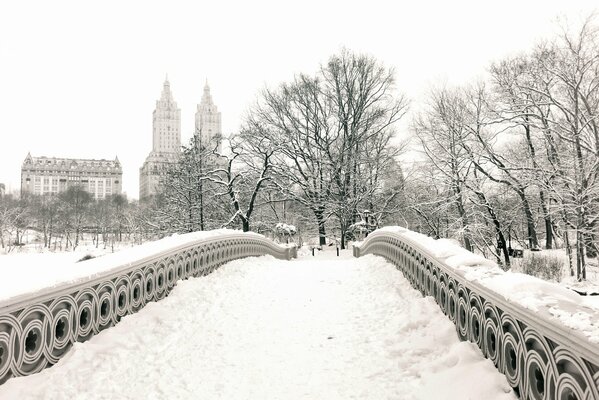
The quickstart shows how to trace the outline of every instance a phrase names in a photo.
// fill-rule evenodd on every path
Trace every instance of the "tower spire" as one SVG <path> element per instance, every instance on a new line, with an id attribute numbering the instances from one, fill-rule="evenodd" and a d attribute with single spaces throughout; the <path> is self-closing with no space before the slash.
<path id="1" fill-rule="evenodd" d="M 203 106 L 209 106 L 213 105 L 212 98 L 210 91 L 210 86 L 209 88 L 207 77 L 205 80 L 205 85 L 203 90 L 203 94 L 200 105 L 198 105 L 198 109 Z"/>
<path id="2" fill-rule="evenodd" d="M 221 115 L 217 107 L 213 102 L 207 77 L 206 79 L 200 104 L 198 104 L 195 119 L 196 135 L 198 135 L 200 145 L 207 146 L 214 140 L 217 140 L 218 147 L 218 151 L 220 151 L 221 121 Z"/>
<path id="3" fill-rule="evenodd" d="M 168 81 L 168 74 L 166 74 L 164 83 L 163 84 L 163 88 L 160 101 L 163 101 L 169 103 L 174 102 L 171 91 L 169 79 Z"/>

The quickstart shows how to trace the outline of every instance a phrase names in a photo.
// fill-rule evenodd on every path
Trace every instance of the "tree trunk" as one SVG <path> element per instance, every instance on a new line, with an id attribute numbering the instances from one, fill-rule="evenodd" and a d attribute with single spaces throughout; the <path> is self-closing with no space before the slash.
<path id="1" fill-rule="evenodd" d="M 493 224 L 498 241 L 499 247 L 504 257 L 505 269 L 508 269 L 510 266 L 510 261 L 509 254 L 506 241 L 502 231 L 500 222 L 495 211 L 487 199 L 486 195 L 481 191 L 473 190 L 477 196 L 481 201 L 486 209 L 490 217 Z"/>
<path id="2" fill-rule="evenodd" d="M 193 205 L 191 204 L 189 204 L 188 209 L 188 227 L 187 231 L 191 233 L 192 231 L 193 233 Z M 191 195 L 190 193 L 190 197 L 191 199 Z"/>
<path id="3" fill-rule="evenodd" d="M 568 262 L 569 266 L 570 276 L 574 276 L 575 274 L 573 266 L 573 258 L 572 249 L 569 238 L 569 232 L 566 224 L 563 237 L 564 237 L 564 243 L 566 247 L 566 251 L 568 258 Z"/>
<path id="4" fill-rule="evenodd" d="M 200 226 L 200 230 L 204 232 L 204 211 L 203 190 L 203 184 L 201 180 L 200 182 L 199 203 L 199 208 Z"/>
<path id="5" fill-rule="evenodd" d="M 463 203 L 461 192 L 459 189 L 456 189 L 457 197 L 457 206 L 459 215 L 462 222 L 462 226 L 464 231 L 463 236 L 464 246 L 467 250 L 472 252 L 473 248 L 472 243 L 469 236 L 469 222 Z"/>
<path id="6" fill-rule="evenodd" d="M 516 190 L 521 200 L 523 209 L 525 214 L 527 226 L 527 233 L 529 245 L 529 248 L 533 249 L 537 249 L 539 248 L 537 235 L 536 230 L 534 223 L 534 218 L 530 206 L 529 202 L 526 196 L 523 188 L 519 188 Z"/>
<path id="7" fill-rule="evenodd" d="M 539 194 L 540 200 L 545 226 L 545 249 L 553 249 L 553 224 L 547 205 L 544 191 L 541 190 Z"/>
<path id="8" fill-rule="evenodd" d="M 317 221 L 318 226 L 319 238 L 319 245 L 321 246 L 326 245 L 326 232 L 324 216 L 324 207 L 321 207 L 313 211 Z"/>
<path id="9" fill-rule="evenodd" d="M 576 274 L 577 281 L 581 281 L 586 279 L 585 253 L 584 237 L 583 233 L 579 230 L 577 230 L 577 240 L 576 247 L 577 251 Z"/>

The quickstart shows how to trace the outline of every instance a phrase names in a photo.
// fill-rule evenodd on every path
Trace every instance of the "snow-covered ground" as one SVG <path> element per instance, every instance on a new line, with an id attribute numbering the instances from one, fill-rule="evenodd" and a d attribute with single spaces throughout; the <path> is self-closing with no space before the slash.
<path id="1" fill-rule="evenodd" d="M 393 266 L 379 257 L 367 256 L 355 260 L 347 250 L 338 258 L 332 250 L 288 262 L 267 256 L 230 262 L 208 276 L 180 282 L 166 299 L 148 305 L 138 313 L 125 317 L 117 326 L 102 332 L 85 343 L 78 343 L 56 366 L 29 377 L 13 378 L 0 387 L 0 398 L 15 399 L 392 399 L 515 399 L 505 379 L 472 343 L 458 341 L 454 326 L 441 312 L 432 298 L 423 298 Z"/>
<path id="2" fill-rule="evenodd" d="M 135 246 L 122 247 L 119 251 L 112 253 L 110 249 L 96 248 L 90 245 L 78 247 L 76 251 L 66 252 L 44 252 L 19 251 L 0 255 L 0 301 L 5 301 L 19 295 L 32 293 L 54 287 L 60 284 L 73 282 L 105 272 L 115 268 L 173 248 L 177 246 L 185 245 L 201 239 L 208 239 L 224 234 L 241 233 L 241 231 L 228 229 L 215 230 L 176 235 Z M 97 257 L 83 262 L 76 262 L 86 255 Z"/>

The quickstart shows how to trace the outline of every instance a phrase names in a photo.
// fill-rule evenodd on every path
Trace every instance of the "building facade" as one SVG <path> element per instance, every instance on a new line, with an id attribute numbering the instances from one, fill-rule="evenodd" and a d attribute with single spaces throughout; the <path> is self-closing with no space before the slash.
<path id="1" fill-rule="evenodd" d="M 21 173 L 21 195 L 28 193 L 37 195 L 56 194 L 66 190 L 69 186 L 80 185 L 96 199 L 102 199 L 114 194 L 122 194 L 122 168 L 117 156 L 114 160 L 74 159 L 50 157 L 33 157 L 29 153 L 22 164 Z"/>
<path id="2" fill-rule="evenodd" d="M 156 194 L 161 177 L 168 166 L 176 162 L 181 148 L 181 129 L 180 110 L 175 102 L 170 88 L 170 84 L 167 77 L 164 83 L 160 99 L 156 101 L 156 107 L 153 113 L 153 141 L 152 150 L 146 159 L 143 165 L 140 169 L 139 190 L 139 198 L 143 199 Z"/>
<path id="3" fill-rule="evenodd" d="M 208 147 L 215 146 L 217 151 L 220 153 L 221 149 L 222 127 L 221 129 L 221 114 L 213 101 L 207 81 L 206 82 L 200 104 L 197 105 L 197 111 L 195 115 L 195 134 L 198 135 L 200 145 L 205 148 Z"/>
<path id="4" fill-rule="evenodd" d="M 180 110 L 173 98 L 168 79 L 164 81 L 161 97 L 156 103 L 156 107 L 153 114 L 153 148 L 140 169 L 139 190 L 139 199 L 145 199 L 156 194 L 161 180 L 164 176 L 167 168 L 176 163 L 181 152 L 181 127 Z M 195 133 L 198 137 L 200 145 L 206 148 L 213 146 L 219 153 L 221 150 L 221 139 L 222 135 L 221 120 L 221 114 L 213 101 L 208 84 L 206 83 L 201 101 L 197 106 L 197 111 L 195 115 Z"/>

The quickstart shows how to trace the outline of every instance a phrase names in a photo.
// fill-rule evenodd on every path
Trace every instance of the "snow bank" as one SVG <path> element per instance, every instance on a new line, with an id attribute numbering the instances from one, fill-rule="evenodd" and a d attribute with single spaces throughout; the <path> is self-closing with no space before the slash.
<path id="1" fill-rule="evenodd" d="M 0 301 L 8 300 L 20 295 L 33 293 L 67 283 L 75 283 L 85 279 L 92 278 L 114 270 L 129 266 L 136 262 L 158 255 L 166 251 L 186 246 L 200 240 L 209 239 L 228 234 L 241 234 L 241 230 L 221 229 L 212 231 L 196 232 L 170 236 L 163 239 L 124 249 L 114 253 L 107 254 L 82 262 L 77 262 L 84 254 L 79 252 L 49 253 L 17 253 L 5 255 L 0 255 Z M 258 237 L 264 236 L 253 233 L 245 233 Z"/>
<path id="2" fill-rule="evenodd" d="M 574 329 L 581 333 L 593 343 L 599 343 L 599 301 L 589 300 L 573 291 L 556 284 L 526 274 L 507 272 L 498 267 L 496 263 L 481 256 L 470 252 L 460 246 L 457 241 L 446 239 L 434 239 L 419 233 L 413 232 L 401 227 L 384 227 L 374 232 L 389 232 L 397 234 L 410 240 L 441 262 L 453 268 L 454 272 L 471 282 L 475 282 L 502 296 L 506 300 L 520 305 L 550 320 L 554 320 L 569 328 Z"/>
<path id="3" fill-rule="evenodd" d="M 375 256 L 339 260 L 307 258 L 291 262 L 281 261 L 267 256 L 230 262 L 206 277 L 180 282 L 167 298 L 123 319 L 116 327 L 103 331 L 85 343 L 76 343 L 72 351 L 55 366 L 32 376 L 12 379 L 0 387 L 0 398 L 31 399 L 99 398 L 138 399 L 348 399 L 482 399 L 491 400 L 516 399 L 505 379 L 475 346 L 459 341 L 453 325 L 441 312 L 431 298 L 423 298 L 393 265 Z"/>

